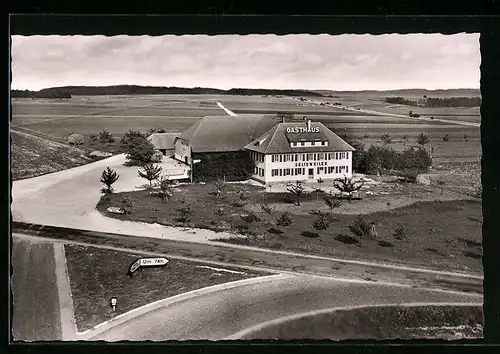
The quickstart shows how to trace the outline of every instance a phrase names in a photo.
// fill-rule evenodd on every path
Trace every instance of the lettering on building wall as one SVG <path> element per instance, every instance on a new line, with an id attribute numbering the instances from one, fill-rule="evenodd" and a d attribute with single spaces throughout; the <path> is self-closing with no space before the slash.
<path id="1" fill-rule="evenodd" d="M 295 167 L 299 167 L 316 166 L 327 166 L 327 162 L 326 161 L 324 162 L 309 162 L 299 163 L 295 163 Z"/>
<path id="2" fill-rule="evenodd" d="M 318 127 L 312 127 L 308 128 L 306 127 L 288 127 L 286 130 L 287 133 L 318 133 L 320 132 L 320 128 Z"/>

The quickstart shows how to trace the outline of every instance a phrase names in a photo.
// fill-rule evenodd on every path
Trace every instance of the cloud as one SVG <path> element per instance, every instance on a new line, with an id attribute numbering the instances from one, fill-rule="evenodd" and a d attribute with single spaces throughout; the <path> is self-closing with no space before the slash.
<path id="1" fill-rule="evenodd" d="M 387 35 L 343 35 L 339 36 L 302 34 L 282 36 L 269 35 L 173 36 L 113 36 L 12 36 L 12 87 L 19 89 L 40 89 L 46 87 L 73 85 L 103 85 L 126 84 L 173 86 L 198 86 L 226 88 L 237 87 L 327 89 L 363 89 L 479 87 L 479 69 L 480 59 L 478 34 L 441 35 L 437 34 Z"/>

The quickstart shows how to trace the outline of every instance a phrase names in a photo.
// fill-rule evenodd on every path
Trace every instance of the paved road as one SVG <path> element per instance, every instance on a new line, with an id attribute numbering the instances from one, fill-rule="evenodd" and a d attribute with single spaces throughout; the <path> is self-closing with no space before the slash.
<path id="1" fill-rule="evenodd" d="M 32 240 L 25 240 L 13 239 L 12 258 L 12 269 L 11 288 L 13 300 L 13 312 L 12 333 L 14 340 L 29 341 L 61 340 L 61 327 L 60 312 L 53 245 L 47 242 Z"/>
<path id="2" fill-rule="evenodd" d="M 200 340 L 204 339 L 221 340 L 243 330 L 274 319 L 299 313 L 334 307 L 363 305 L 442 302 L 477 303 L 479 298 L 471 296 L 362 283 L 355 283 L 304 275 L 287 276 L 256 284 L 252 284 L 212 293 L 158 309 L 156 309 L 117 325 L 89 339 L 110 341 L 127 340 L 139 341 L 144 340 L 160 341 L 167 340 Z"/>
<path id="3" fill-rule="evenodd" d="M 383 265 L 376 263 L 297 254 L 287 252 L 275 251 L 243 246 L 220 244 L 205 244 L 190 242 L 184 242 L 161 239 L 146 239 L 138 237 L 124 235 L 60 228 L 48 226 L 32 226 L 14 223 L 13 230 L 16 236 L 23 237 L 42 237 L 47 240 L 86 245 L 124 251 L 142 252 L 151 256 L 164 256 L 181 259 L 186 259 L 225 266 L 233 266 L 250 269 L 256 267 L 263 269 L 361 280 L 369 280 L 378 282 L 393 283 L 422 288 L 442 289 L 475 293 L 482 293 L 482 276 L 475 274 L 455 273 L 415 268 L 402 265 Z"/>

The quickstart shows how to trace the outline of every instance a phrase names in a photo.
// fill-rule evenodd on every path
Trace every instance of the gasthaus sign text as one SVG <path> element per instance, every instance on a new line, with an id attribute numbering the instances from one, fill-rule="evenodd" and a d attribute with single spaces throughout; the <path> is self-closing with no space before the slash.
<path id="1" fill-rule="evenodd" d="M 320 132 L 320 128 L 318 127 L 288 127 L 286 130 L 287 133 L 316 133 Z"/>

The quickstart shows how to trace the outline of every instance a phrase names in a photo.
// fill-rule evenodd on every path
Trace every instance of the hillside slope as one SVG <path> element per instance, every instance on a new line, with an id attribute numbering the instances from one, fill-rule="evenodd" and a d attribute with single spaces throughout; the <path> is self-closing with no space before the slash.
<path id="1" fill-rule="evenodd" d="M 16 180 L 33 177 L 66 169 L 78 166 L 94 161 L 85 155 L 87 151 L 77 148 L 25 132 L 13 129 L 11 131 L 11 163 L 12 179 Z"/>

